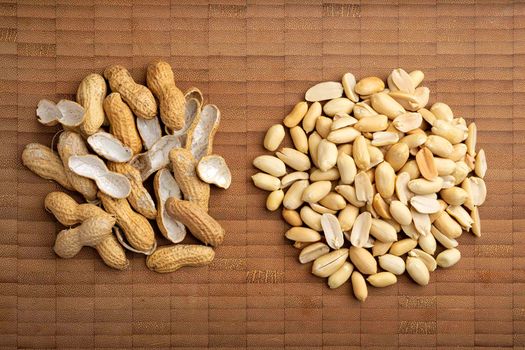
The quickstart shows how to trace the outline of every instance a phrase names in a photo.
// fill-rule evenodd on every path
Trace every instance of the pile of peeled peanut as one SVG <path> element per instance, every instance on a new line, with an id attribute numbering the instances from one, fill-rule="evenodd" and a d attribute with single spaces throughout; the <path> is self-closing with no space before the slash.
<path id="1" fill-rule="evenodd" d="M 220 112 L 215 105 L 203 103 L 203 96 L 198 88 L 190 88 L 185 94 L 176 86 L 171 66 L 166 61 L 156 60 L 148 65 L 146 74 L 147 86 L 135 82 L 131 75 L 123 66 L 113 65 L 106 68 L 103 75 L 92 73 L 80 81 L 75 100 L 62 100 L 57 103 L 45 99 L 40 101 L 36 112 L 39 122 L 44 125 L 64 127 L 57 134 L 57 149 L 36 143 L 27 144 L 22 154 L 23 164 L 42 178 L 55 181 L 65 189 L 83 199 L 81 204 L 68 193 L 60 191 L 49 192 L 44 201 L 44 206 L 66 228 L 58 233 L 54 246 L 55 253 L 62 258 L 74 258 L 84 246 L 95 248 L 105 264 L 115 269 L 123 270 L 129 267 L 126 250 L 147 255 L 146 264 L 149 269 L 158 272 L 173 272 L 184 266 L 199 266 L 209 264 L 214 258 L 214 248 L 223 242 L 225 231 L 217 221 L 207 213 L 211 184 L 227 189 L 231 182 L 231 173 L 222 157 L 213 153 L 213 140 L 220 122 Z M 155 226 L 170 244 L 158 248 Z M 188 230 L 202 244 L 183 244 Z"/>
<path id="2" fill-rule="evenodd" d="M 282 206 L 282 217 L 291 226 L 284 235 L 300 250 L 299 263 L 312 263 L 312 274 L 327 278 L 329 288 L 337 288 L 350 281 L 355 298 L 363 302 L 368 296 L 367 283 L 378 288 L 392 286 L 405 271 L 418 285 L 428 285 L 432 271 L 439 267 L 446 268 L 455 265 L 461 258 L 457 240 L 465 231 L 481 236 L 478 207 L 484 203 L 486 196 L 485 176 L 487 165 L 483 149 L 476 150 L 477 126 L 456 115 L 446 103 L 437 102 L 428 107 L 430 89 L 421 85 L 425 75 L 419 70 L 408 73 L 402 69 L 394 69 L 385 82 L 377 77 L 366 77 L 357 81 L 351 73 L 346 73 L 340 82 L 322 82 L 307 90 L 304 101 L 297 103 L 281 124 L 271 125 L 264 138 L 264 149 L 276 154 L 261 155 L 253 160 L 253 165 L 261 171 L 251 177 L 256 187 L 269 192 L 266 202 L 267 209 L 274 212 Z M 280 147 L 286 135 L 287 129 L 294 147 Z"/>

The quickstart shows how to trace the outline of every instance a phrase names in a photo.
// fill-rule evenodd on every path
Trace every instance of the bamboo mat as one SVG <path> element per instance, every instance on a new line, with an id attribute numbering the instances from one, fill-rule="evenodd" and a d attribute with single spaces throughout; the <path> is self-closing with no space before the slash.
<path id="1" fill-rule="evenodd" d="M 7 348 L 143 348 L 306 349 L 397 348 L 434 349 L 525 346 L 525 166 L 525 3 L 507 1 L 399 1 L 308 2 L 252 1 L 245 2 L 88 0 L 27 1 L 13 2 L 0 2 L 0 96 L 1 124 L 0 300 L 0 346 Z M 430 286 L 422 288 L 402 277 L 396 286 L 372 290 L 365 304 L 355 301 L 348 286 L 332 291 L 297 262 L 297 253 L 283 237 L 285 227 L 278 214 L 264 210 L 264 194 L 250 183 L 251 159 L 263 152 L 261 145 L 264 130 L 281 119 L 312 83 L 338 79 L 349 70 L 359 77 L 374 75 L 384 77 L 395 67 L 424 70 L 432 101 L 449 102 L 456 114 L 478 123 L 479 145 L 486 150 L 490 168 L 486 179 L 490 194 L 481 210 L 483 235 L 479 240 L 467 233 L 459 239 L 463 259 L 453 268 L 432 273 Z M 132 255 L 132 268 L 123 274 L 106 268 L 93 250 L 86 248 L 72 260 L 57 259 L 51 248 L 60 226 L 42 207 L 45 194 L 60 187 L 36 177 L 21 165 L 20 156 L 24 145 L 32 141 L 50 144 L 56 129 L 43 127 L 36 122 L 35 110 L 38 99 L 72 98 L 82 77 L 116 62 L 128 66 L 136 79 L 143 82 L 145 64 L 157 57 L 165 57 L 175 68 L 176 81 L 184 88 L 196 86 L 202 89 L 208 101 L 219 105 L 223 118 L 214 149 L 228 160 L 235 180 L 229 191 L 213 190 L 210 211 L 226 228 L 228 235 L 211 267 L 185 270 L 163 276 L 146 270 L 143 256 Z"/>

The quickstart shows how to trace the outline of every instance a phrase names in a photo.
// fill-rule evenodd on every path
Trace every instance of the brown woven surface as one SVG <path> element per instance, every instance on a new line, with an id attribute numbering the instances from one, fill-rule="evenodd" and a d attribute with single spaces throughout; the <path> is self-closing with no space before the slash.
<path id="1" fill-rule="evenodd" d="M 247 348 L 285 348 L 289 349 L 371 347 L 382 349 L 402 347 L 429 348 L 512 346 L 519 348 L 525 346 L 525 189 L 525 101 L 525 4 L 506 1 L 455 1 L 451 3 L 419 0 L 410 5 L 362 1 L 345 4 L 318 1 L 287 3 L 272 1 L 209 4 L 202 1 L 76 1 L 0 2 L 0 111 L 1 123 L 0 302 L 0 345 L 9 348 Z M 297 252 L 282 238 L 285 227 L 278 215 L 263 210 L 264 193 L 253 187 L 248 176 L 252 174 L 251 160 L 263 151 L 261 144 L 264 130 L 283 116 L 314 82 L 338 79 L 349 70 L 359 77 L 377 74 L 383 77 L 397 66 L 424 70 L 432 101 L 441 100 L 450 104 L 456 114 L 478 123 L 480 145 L 486 150 L 490 169 L 486 180 L 490 193 L 482 210 L 483 235 L 479 240 L 467 233 L 459 240 L 463 259 L 454 268 L 433 272 L 429 287 L 420 288 L 403 277 L 394 287 L 371 290 L 366 304 L 356 302 L 347 286 L 331 291 L 296 261 Z M 120 274 L 105 267 L 94 251 L 86 248 L 74 260 L 57 259 L 50 248 L 60 227 L 42 208 L 44 195 L 59 186 L 36 177 L 20 164 L 22 146 L 32 141 L 49 144 L 56 130 L 38 125 L 34 112 L 38 99 L 72 97 L 81 78 L 90 72 L 101 72 L 106 65 L 117 62 L 129 67 L 136 79 L 143 80 L 145 64 L 156 57 L 164 57 L 175 67 L 175 75 L 182 87 L 199 86 L 208 100 L 221 108 L 223 119 L 216 141 L 216 152 L 227 158 L 235 180 L 229 191 L 213 190 L 210 211 L 227 229 L 226 243 L 217 250 L 217 259 L 209 268 L 185 269 L 173 274 L 160 275 L 147 271 L 142 256 L 134 255 L 131 270 Z"/>

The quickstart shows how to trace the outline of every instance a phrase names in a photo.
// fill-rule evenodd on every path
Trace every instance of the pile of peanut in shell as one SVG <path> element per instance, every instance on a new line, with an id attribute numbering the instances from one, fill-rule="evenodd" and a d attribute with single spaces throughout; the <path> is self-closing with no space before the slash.
<path id="1" fill-rule="evenodd" d="M 297 103 L 281 124 L 271 126 L 264 137 L 264 147 L 275 155 L 260 155 L 252 163 L 260 172 L 251 177 L 256 187 L 269 192 L 266 202 L 267 209 L 273 212 L 282 208 L 282 218 L 291 226 L 284 235 L 300 250 L 299 261 L 303 265 L 312 262 L 311 274 L 326 278 L 330 288 L 337 288 L 350 282 L 355 297 L 361 302 L 367 299 L 369 285 L 380 289 L 397 283 L 397 276 L 407 273 L 414 282 L 423 286 L 430 282 L 430 273 L 438 267 L 447 268 L 456 264 L 461 257 L 457 239 L 466 231 L 481 236 L 478 207 L 484 203 L 486 196 L 485 176 L 487 165 L 484 149 L 476 150 L 477 129 L 475 124 L 455 115 L 447 103 L 437 102 L 428 107 L 430 90 L 422 85 L 424 73 L 418 70 L 409 73 L 402 69 L 393 69 L 385 82 L 377 77 L 365 77 L 357 82 L 353 74 L 347 72 L 340 82 L 322 82 L 307 90 L 304 101 Z M 294 147 L 279 148 L 288 131 Z"/>
<path id="2" fill-rule="evenodd" d="M 211 184 L 226 189 L 231 185 L 231 173 L 222 157 L 213 153 L 213 139 L 220 122 L 220 112 L 214 104 L 203 104 L 203 96 L 198 88 L 190 88 L 185 94 L 176 86 L 172 69 L 167 61 L 155 60 L 147 66 L 147 86 L 136 83 L 124 66 L 115 65 L 105 68 L 104 75 L 90 74 L 81 81 L 76 94 L 76 101 L 61 100 L 57 103 L 47 100 L 40 100 L 36 113 L 39 122 L 48 126 L 63 126 L 57 135 L 57 149 L 36 143 L 27 144 L 22 154 L 23 164 L 42 178 L 55 181 L 66 190 L 78 193 L 84 200 L 81 204 L 66 192 L 54 191 L 45 196 L 44 207 L 66 228 L 58 233 L 54 247 L 55 254 L 63 258 L 74 258 L 84 246 L 95 248 L 105 264 L 120 271 L 129 267 L 126 250 L 147 255 L 146 264 L 149 269 L 160 273 L 173 272 L 184 266 L 200 266 L 208 264 L 215 258 L 214 248 L 223 242 L 225 231 L 217 221 L 207 213 Z M 171 244 L 158 248 L 154 225 Z M 182 244 L 188 231 L 203 244 Z M 153 182 L 154 197 L 144 185 L 146 181 Z M 107 83 L 112 92 L 108 93 Z"/>

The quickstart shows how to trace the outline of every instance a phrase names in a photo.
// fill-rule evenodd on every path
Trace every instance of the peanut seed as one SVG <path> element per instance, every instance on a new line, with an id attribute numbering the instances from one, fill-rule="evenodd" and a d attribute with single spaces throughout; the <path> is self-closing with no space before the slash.
<path id="1" fill-rule="evenodd" d="M 389 272 L 379 272 L 368 277 L 367 280 L 372 286 L 379 288 L 386 287 L 394 284 L 397 283 L 397 279 L 395 275 L 393 273 Z"/>
<path id="2" fill-rule="evenodd" d="M 313 103 L 312 103 L 304 117 L 302 121 L 303 130 L 308 133 L 314 130 L 318 117 L 320 117 L 322 112 L 322 107 L 320 103 L 319 102 L 315 102 Z"/>
<path id="3" fill-rule="evenodd" d="M 271 126 L 266 133 L 264 140 L 264 147 L 268 150 L 273 152 L 274 151 L 278 149 L 283 140 L 285 136 L 285 132 L 284 127 L 280 124 L 276 124 L 272 126 Z"/>
<path id="4" fill-rule="evenodd" d="M 297 126 L 302 120 L 307 112 L 308 108 L 308 106 L 307 102 L 302 101 L 302 102 L 297 103 L 289 114 L 283 119 L 283 123 L 286 127 L 291 128 Z"/>
<path id="5" fill-rule="evenodd" d="M 461 256 L 461 254 L 459 250 L 455 248 L 451 248 L 441 252 L 436 258 L 436 260 L 437 264 L 441 267 L 446 268 L 450 267 L 454 265 L 460 260 Z"/>
<path id="6" fill-rule="evenodd" d="M 334 289 L 339 287 L 345 283 L 350 277 L 353 271 L 353 265 L 350 263 L 346 261 L 338 270 L 328 277 L 328 284 L 330 289 Z"/>
<path id="7" fill-rule="evenodd" d="M 299 255 L 299 260 L 301 264 L 304 264 L 313 261 L 321 256 L 325 255 L 325 254 L 329 253 L 330 249 L 326 244 L 319 242 L 318 243 L 314 243 L 309 245 L 302 249 L 300 254 Z"/>
<path id="8" fill-rule="evenodd" d="M 364 274 L 369 275 L 377 273 L 377 263 L 375 259 L 369 251 L 364 248 L 359 247 L 351 246 L 349 250 L 349 257 L 355 268 Z"/>
<path id="9" fill-rule="evenodd" d="M 344 248 L 340 248 L 342 249 L 335 250 L 316 259 L 312 266 L 312 274 L 313 274 L 319 277 L 327 277 L 331 275 L 344 265 L 343 264 L 347 261 L 348 255 L 348 249 Z"/>

